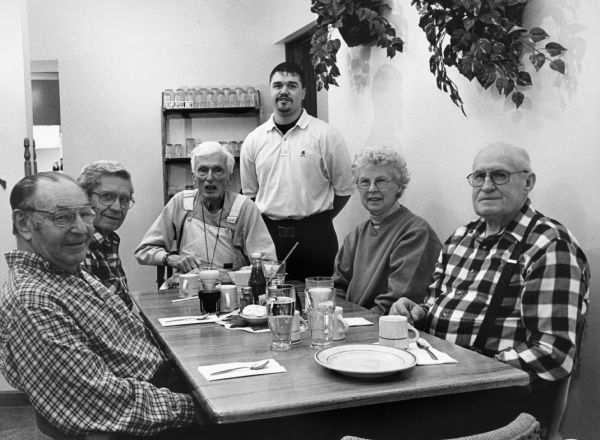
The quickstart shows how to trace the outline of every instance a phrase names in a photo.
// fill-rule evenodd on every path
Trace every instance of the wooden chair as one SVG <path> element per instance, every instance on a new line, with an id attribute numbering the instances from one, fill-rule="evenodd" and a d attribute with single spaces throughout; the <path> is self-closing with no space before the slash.
<path id="1" fill-rule="evenodd" d="M 36 423 L 39 431 L 43 434 L 55 440 L 113 440 L 118 438 L 118 434 L 112 433 L 91 433 L 84 435 L 73 435 L 65 434 L 53 425 L 44 417 L 35 410 Z"/>
<path id="2" fill-rule="evenodd" d="M 540 424 L 534 417 L 526 413 L 521 413 L 516 419 L 509 424 L 501 428 L 484 433 L 468 436 L 450 439 L 445 440 L 537 440 L 541 439 L 540 432 Z M 352 436 L 345 436 L 340 440 L 370 440 L 364 438 Z M 397 439 L 403 438 L 400 431 Z"/>

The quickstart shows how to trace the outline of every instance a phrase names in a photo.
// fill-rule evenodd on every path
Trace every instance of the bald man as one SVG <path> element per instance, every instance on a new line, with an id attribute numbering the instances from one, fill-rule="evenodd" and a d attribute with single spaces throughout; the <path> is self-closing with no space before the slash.
<path id="1" fill-rule="evenodd" d="M 528 372 L 533 390 L 531 403 L 524 409 L 545 423 L 552 400 L 552 391 L 557 381 L 569 376 L 573 369 L 578 336 L 589 302 L 589 267 L 586 257 L 573 235 L 560 223 L 539 213 L 531 205 L 529 194 L 536 184 L 536 176 L 531 167 L 529 156 L 523 148 L 497 142 L 480 150 L 474 160 L 472 173 L 466 177 L 472 188 L 473 207 L 479 219 L 460 228 L 446 241 L 437 264 L 426 303 L 419 305 L 404 297 L 393 304 L 390 313 L 404 315 L 423 327 L 428 332 L 462 346 L 471 348 Z"/>

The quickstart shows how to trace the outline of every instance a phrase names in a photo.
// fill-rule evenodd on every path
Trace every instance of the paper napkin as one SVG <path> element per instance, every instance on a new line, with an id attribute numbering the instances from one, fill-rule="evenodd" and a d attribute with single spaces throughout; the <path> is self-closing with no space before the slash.
<path id="1" fill-rule="evenodd" d="M 431 347 L 430 349 L 436 356 L 439 360 L 434 360 L 426 350 L 417 347 L 416 343 L 410 343 L 409 346 L 408 351 L 412 353 L 416 357 L 417 361 L 417 365 L 432 365 L 448 363 L 457 363 L 458 361 L 451 357 L 447 354 L 436 349 L 437 348 Z"/>
<path id="2" fill-rule="evenodd" d="M 219 321 L 219 317 L 215 315 L 210 315 L 205 318 L 200 320 L 198 316 L 184 316 L 163 318 L 159 318 L 160 324 L 164 327 L 185 325 L 194 324 L 214 323 Z"/>
<path id="3" fill-rule="evenodd" d="M 236 362 L 201 366 L 197 367 L 198 372 L 208 381 L 213 381 L 240 377 L 262 375 L 268 374 L 283 373 L 287 371 L 283 366 L 273 359 L 269 359 L 269 362 L 265 368 L 258 370 L 252 370 L 249 368 L 245 368 L 232 371 L 231 372 L 217 375 L 211 375 L 211 373 L 231 368 L 242 367 L 249 367 L 261 361 L 259 360 L 248 362 Z"/>
<path id="4" fill-rule="evenodd" d="M 347 322 L 350 327 L 357 326 L 363 326 L 374 325 L 373 323 L 362 317 L 344 317 L 345 321 Z"/>

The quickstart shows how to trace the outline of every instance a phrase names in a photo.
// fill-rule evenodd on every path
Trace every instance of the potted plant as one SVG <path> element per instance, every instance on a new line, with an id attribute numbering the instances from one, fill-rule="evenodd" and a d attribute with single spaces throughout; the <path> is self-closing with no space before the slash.
<path id="1" fill-rule="evenodd" d="M 419 10 L 420 18 L 419 25 L 425 33 L 433 54 L 430 58 L 430 69 L 436 78 L 438 88 L 449 94 L 452 101 L 464 112 L 463 103 L 456 86 L 447 73 L 447 67 L 456 67 L 461 74 L 471 81 L 476 78 L 480 85 L 486 89 L 495 84 L 497 91 L 506 97 L 510 97 L 517 108 L 521 105 L 524 99 L 522 88 L 532 84 L 530 73 L 524 70 L 520 60 L 525 52 L 530 52 L 529 59 L 537 72 L 548 61 L 551 69 L 564 74 L 565 64 L 559 57 L 566 49 L 557 43 L 550 42 L 539 48 L 537 44 L 550 36 L 542 29 L 536 26 L 529 31 L 520 27 L 523 11 L 529 0 L 412 0 L 412 4 Z"/>
<path id="2" fill-rule="evenodd" d="M 396 36 L 396 30 L 382 14 L 391 8 L 382 0 L 312 0 L 311 11 L 317 14 L 317 22 L 312 36 L 310 52 L 317 82 L 317 90 L 324 88 L 328 90 L 330 84 L 338 86 L 336 79 L 340 74 L 337 64 L 336 55 L 341 45 L 340 39 L 330 37 L 334 29 L 339 29 L 340 33 L 349 47 L 360 45 L 374 45 L 386 49 L 387 56 L 391 58 L 395 55 L 397 51 L 401 52 L 404 44 L 401 38 Z"/>

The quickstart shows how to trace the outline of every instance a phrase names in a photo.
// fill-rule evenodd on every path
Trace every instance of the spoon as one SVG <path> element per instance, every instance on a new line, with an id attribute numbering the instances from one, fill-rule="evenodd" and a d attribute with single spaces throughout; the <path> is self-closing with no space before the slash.
<path id="1" fill-rule="evenodd" d="M 260 370 L 264 368 L 268 365 L 269 362 L 268 358 L 267 360 L 261 361 L 258 362 L 250 366 L 244 366 L 232 368 L 215 372 L 211 373 L 211 375 L 218 375 L 228 373 L 235 370 L 241 369 L 248 368 L 251 370 Z"/>
<path id="2" fill-rule="evenodd" d="M 431 349 L 431 345 L 424 339 L 422 338 L 418 338 L 416 342 L 418 347 L 422 349 L 425 349 L 430 356 L 433 360 L 438 360 L 438 358 L 433 352 Z"/>

